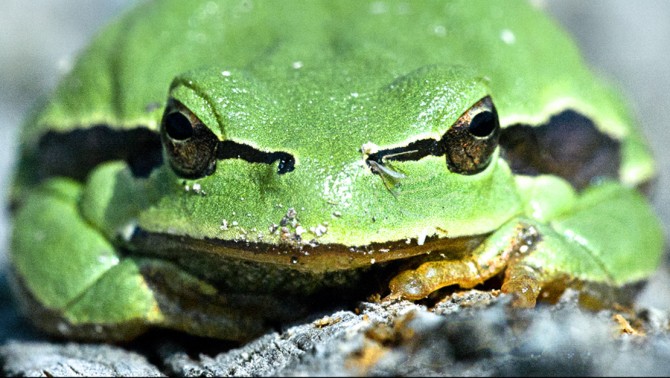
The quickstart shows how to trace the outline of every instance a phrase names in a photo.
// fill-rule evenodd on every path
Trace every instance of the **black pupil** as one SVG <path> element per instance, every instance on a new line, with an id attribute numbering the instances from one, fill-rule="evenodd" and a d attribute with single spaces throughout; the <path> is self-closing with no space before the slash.
<path id="1" fill-rule="evenodd" d="M 169 114 L 165 116 L 164 124 L 165 130 L 169 137 L 176 140 L 185 140 L 189 138 L 193 135 L 193 128 L 190 121 L 186 116 L 179 112 L 175 112 Z"/>
<path id="2" fill-rule="evenodd" d="M 485 137 L 491 134 L 495 130 L 496 126 L 496 122 L 495 113 L 488 111 L 483 111 L 475 116 L 472 120 L 468 128 L 469 132 L 473 135 L 477 137 Z"/>

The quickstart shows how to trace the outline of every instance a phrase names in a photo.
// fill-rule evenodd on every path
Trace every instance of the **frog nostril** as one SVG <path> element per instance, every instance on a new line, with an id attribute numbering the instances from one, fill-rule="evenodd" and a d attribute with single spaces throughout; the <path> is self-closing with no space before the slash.
<path id="1" fill-rule="evenodd" d="M 193 127 L 188 117 L 180 112 L 174 112 L 166 115 L 164 121 L 165 131 L 170 138 L 181 141 L 185 140 L 193 136 Z"/>

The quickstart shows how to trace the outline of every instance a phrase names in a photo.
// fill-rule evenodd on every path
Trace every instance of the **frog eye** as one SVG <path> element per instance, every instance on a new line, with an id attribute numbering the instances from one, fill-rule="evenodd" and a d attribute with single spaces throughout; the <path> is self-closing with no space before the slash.
<path id="1" fill-rule="evenodd" d="M 488 95 L 474 105 L 459 118 L 456 122 L 444 135 L 440 142 L 440 149 L 444 151 L 448 168 L 453 172 L 463 174 L 474 174 L 480 172 L 487 167 L 498 144 L 500 133 L 500 127 L 497 112 L 491 99 Z"/>
<path id="2" fill-rule="evenodd" d="M 445 156 L 447 166 L 451 172 L 468 175 L 475 174 L 485 169 L 489 164 L 493 153 L 498 145 L 500 134 L 500 127 L 497 112 L 489 95 L 475 104 L 463 114 L 459 118 L 443 136 L 440 140 L 430 139 L 417 140 L 404 146 L 379 150 L 368 155 L 366 162 L 374 173 L 387 176 L 398 176 L 398 172 L 394 172 L 383 164 L 391 161 L 400 161 L 419 160 L 427 156 Z"/>
<path id="3" fill-rule="evenodd" d="M 291 154 L 281 151 L 263 151 L 248 145 L 230 140 L 220 141 L 216 135 L 193 113 L 177 100 L 170 99 L 163 116 L 161 124 L 161 139 L 171 166 L 175 173 L 184 178 L 195 179 L 210 175 L 215 172 L 217 160 L 234 159 L 241 159 L 251 163 L 273 164 L 277 162 L 277 174 L 283 174 L 293 171 L 295 166 L 295 159 Z"/>
<path id="4" fill-rule="evenodd" d="M 185 178 L 197 178 L 212 174 L 215 168 L 217 158 L 216 153 L 219 141 L 215 134 L 207 127 L 189 110 L 177 101 L 171 99 L 162 118 L 161 127 L 161 139 L 172 168 L 177 174 Z"/>

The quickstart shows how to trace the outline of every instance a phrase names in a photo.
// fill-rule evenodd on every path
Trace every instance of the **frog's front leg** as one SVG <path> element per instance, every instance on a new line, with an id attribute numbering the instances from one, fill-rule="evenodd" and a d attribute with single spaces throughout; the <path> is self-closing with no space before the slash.
<path id="1" fill-rule="evenodd" d="M 12 239 L 12 259 L 15 268 L 13 286 L 25 311 L 38 326 L 48 332 L 62 336 L 93 340 L 125 340 L 133 338 L 152 326 L 172 328 L 204 336 L 243 340 L 262 333 L 269 327 L 269 321 L 285 316 L 280 305 L 286 303 L 268 295 L 225 293 L 184 270 L 172 262 L 150 257 L 130 256 L 127 251 L 122 251 L 80 214 L 83 184 L 64 178 L 51 178 L 30 193 L 17 213 Z"/>
<path id="2" fill-rule="evenodd" d="M 457 284 L 465 288 L 470 288 L 504 271 L 504 277 L 501 291 L 514 295 L 513 304 L 519 307 L 533 307 L 541 290 L 558 280 L 567 285 L 574 282 L 589 283 L 617 289 L 641 281 L 655 270 L 662 255 L 663 234 L 660 225 L 651 208 L 642 195 L 635 190 L 613 182 L 609 182 L 590 187 L 582 192 L 571 205 L 552 213 L 550 217 L 520 218 L 510 221 L 492 234 L 465 259 L 427 262 L 415 270 L 402 272 L 390 282 L 391 298 L 421 299 L 441 287 Z M 529 202 L 531 208 L 540 208 L 543 204 L 539 196 Z"/>
<path id="3" fill-rule="evenodd" d="M 508 266 L 519 260 L 532 249 L 539 239 L 539 235 L 536 227 L 526 220 L 514 220 L 506 224 L 484 241 L 470 256 L 457 260 L 443 260 L 424 263 L 415 270 L 404 271 L 392 279 L 389 285 L 391 290 L 390 299 L 403 297 L 412 300 L 422 299 L 434 291 L 446 286 L 455 285 L 465 288 L 471 288 L 499 274 Z M 509 288 L 516 292 L 523 292 L 527 296 L 537 295 L 539 276 L 534 280 L 528 280 L 519 276 L 510 276 Z"/>
<path id="4" fill-rule="evenodd" d="M 55 178 L 48 180 L 28 194 L 17 212 L 12 238 L 12 251 L 11 258 L 14 264 L 15 287 L 26 311 L 38 326 L 52 333 L 77 336 L 89 333 L 91 338 L 104 337 L 107 332 L 107 325 L 124 325 L 115 334 L 116 338 L 132 337 L 145 329 L 144 319 L 158 320 L 161 316 L 152 294 L 139 273 L 137 265 L 121 258 L 112 244 L 99 232 L 81 217 L 78 206 L 83 185 L 70 179 Z"/>

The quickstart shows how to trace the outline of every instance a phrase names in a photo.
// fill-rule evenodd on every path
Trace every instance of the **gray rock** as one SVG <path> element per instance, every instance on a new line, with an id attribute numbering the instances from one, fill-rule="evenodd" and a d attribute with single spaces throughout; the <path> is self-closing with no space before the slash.
<path id="1" fill-rule="evenodd" d="M 668 312 L 650 308 L 637 311 L 585 311 L 578 306 L 576 292 L 567 291 L 556 305 L 541 305 L 531 310 L 513 310 L 508 305 L 508 298 L 493 292 L 470 290 L 454 293 L 431 307 L 406 301 L 373 303 L 362 301 L 354 311 L 344 310 L 325 315 L 317 315 L 277 332 L 272 332 L 241 346 L 223 342 L 191 338 L 175 333 L 156 333 L 124 346 L 51 342 L 34 333 L 17 333 L 0 347 L 0 372 L 5 375 L 102 375 L 125 376 L 147 375 L 218 376 L 392 375 L 459 375 L 474 376 L 521 375 L 670 375 L 670 320 Z"/>
<path id="2" fill-rule="evenodd" d="M 11 341 L 0 347 L 0 355 L 2 359 L 2 374 L 8 376 L 163 376 L 160 370 L 148 362 L 146 358 L 134 352 L 128 351 L 122 348 L 109 345 L 84 344 L 70 343 L 64 344 L 45 342 L 27 342 Z"/>

